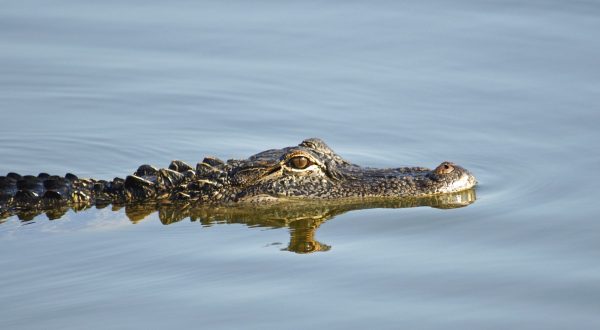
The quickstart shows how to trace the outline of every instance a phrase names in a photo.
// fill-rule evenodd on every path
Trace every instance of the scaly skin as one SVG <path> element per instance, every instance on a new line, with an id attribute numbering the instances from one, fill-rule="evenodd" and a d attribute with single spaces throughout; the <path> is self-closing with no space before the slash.
<path id="1" fill-rule="evenodd" d="M 328 200 L 421 197 L 457 192 L 472 188 L 477 181 L 466 169 L 445 161 L 433 170 L 420 167 L 412 167 L 385 169 L 367 168 L 352 164 L 340 157 L 321 140 L 313 138 L 305 140 L 297 146 L 263 151 L 244 160 L 229 160 L 225 162 L 215 158 L 207 157 L 194 168 L 180 161 L 173 161 L 167 169 L 158 169 L 149 165 L 141 165 L 136 172 L 124 179 L 116 178 L 111 181 L 79 178 L 71 173 L 62 178 L 42 173 L 37 176 L 22 176 L 12 172 L 0 178 L 0 218 L 29 211 L 60 209 L 67 207 L 80 208 L 113 204 L 119 205 L 140 202 L 150 202 L 167 203 L 175 201 L 182 201 L 204 205 L 223 205 L 245 203 L 261 204 L 280 201 L 299 200 Z"/>

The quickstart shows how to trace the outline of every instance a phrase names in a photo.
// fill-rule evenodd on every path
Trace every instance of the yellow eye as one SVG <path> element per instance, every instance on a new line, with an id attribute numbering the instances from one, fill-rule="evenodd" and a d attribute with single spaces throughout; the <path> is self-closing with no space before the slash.
<path id="1" fill-rule="evenodd" d="M 289 166 L 296 169 L 304 169 L 311 165 L 312 164 L 310 160 L 306 157 L 302 156 L 292 157 L 288 162 Z"/>

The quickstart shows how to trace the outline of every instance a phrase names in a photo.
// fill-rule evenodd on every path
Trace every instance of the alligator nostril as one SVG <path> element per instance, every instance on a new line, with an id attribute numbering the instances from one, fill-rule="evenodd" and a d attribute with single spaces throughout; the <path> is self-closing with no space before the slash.
<path id="1" fill-rule="evenodd" d="M 450 173 L 454 170 L 454 166 L 450 163 L 445 162 L 438 166 L 434 171 L 437 174 L 446 174 Z"/>

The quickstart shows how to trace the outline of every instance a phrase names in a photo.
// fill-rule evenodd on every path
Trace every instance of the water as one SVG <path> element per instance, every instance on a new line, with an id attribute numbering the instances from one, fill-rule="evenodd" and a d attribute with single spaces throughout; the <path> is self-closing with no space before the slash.
<path id="1" fill-rule="evenodd" d="M 428 207 L 356 210 L 339 214 L 319 224 L 313 233 L 316 240 L 330 249 L 304 255 L 287 250 L 296 229 L 285 224 L 264 227 L 241 215 L 237 221 L 204 223 L 188 218 L 163 226 L 156 211 L 133 225 L 126 210 L 96 209 L 68 213 L 52 222 L 43 215 L 25 223 L 13 216 L 0 226 L 0 329 L 43 329 L 199 327 L 213 329 L 303 328 L 320 325 L 330 328 L 383 328 L 587 329 L 600 327 L 600 231 L 598 199 L 600 72 L 600 4 L 593 1 L 463 1 L 455 2 L 262 2 L 54 1 L 15 1 L 2 3 L 0 15 L 0 172 L 75 174 L 106 179 L 127 174 L 144 162 L 165 167 L 172 158 L 195 163 L 206 155 L 238 159 L 266 149 L 298 144 L 305 137 L 318 136 L 353 163 L 379 167 L 409 165 L 434 166 L 447 159 L 469 168 L 479 179 L 476 202 L 467 207 L 447 210 Z"/>

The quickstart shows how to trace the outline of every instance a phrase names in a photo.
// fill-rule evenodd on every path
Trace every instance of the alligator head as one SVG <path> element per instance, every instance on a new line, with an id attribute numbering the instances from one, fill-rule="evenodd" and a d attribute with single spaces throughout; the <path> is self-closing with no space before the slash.
<path id="1" fill-rule="evenodd" d="M 198 164 L 196 172 L 199 185 L 196 189 L 202 192 L 194 194 L 206 202 L 246 202 L 257 203 L 296 200 L 320 200 L 421 197 L 462 191 L 474 187 L 477 181 L 466 169 L 450 162 L 444 162 L 432 170 L 421 167 L 409 167 L 382 169 L 363 167 L 351 163 L 339 156 L 320 139 L 312 138 L 303 141 L 297 146 L 263 151 L 244 160 L 231 160 L 224 162 L 215 158 L 205 158 L 203 162 Z"/>

